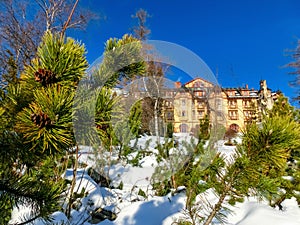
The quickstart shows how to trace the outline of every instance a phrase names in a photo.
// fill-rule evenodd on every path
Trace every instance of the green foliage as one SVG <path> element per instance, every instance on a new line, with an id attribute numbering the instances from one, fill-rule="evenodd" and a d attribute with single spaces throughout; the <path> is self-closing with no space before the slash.
<path id="1" fill-rule="evenodd" d="M 142 120 L 141 122 L 142 116 L 142 101 L 137 101 L 131 108 L 130 110 L 129 121 L 130 130 L 132 134 L 136 137 L 138 137 L 141 132 L 141 126 Z"/>
<path id="2" fill-rule="evenodd" d="M 142 47 L 141 42 L 137 39 L 129 35 L 124 35 L 121 39 L 111 38 L 106 42 L 104 56 L 103 61 L 100 67 L 96 69 L 93 73 L 93 77 L 95 81 L 95 86 L 105 86 L 110 88 L 114 87 L 122 81 L 126 83 L 130 79 L 136 76 L 141 76 L 145 74 L 145 65 L 144 60 L 142 56 Z"/>
<path id="3" fill-rule="evenodd" d="M 164 196 L 171 192 L 172 190 L 172 185 L 170 180 L 168 179 L 164 179 L 164 180 L 160 182 L 156 182 L 152 183 L 153 189 L 155 190 L 155 194 L 158 196 Z"/>
<path id="4" fill-rule="evenodd" d="M 0 152 L 5 154 L 0 154 L 0 174 L 1 178 L 0 189 L 0 203 L 5 202 L 9 205 L 0 205 L 1 217 L 5 218 L 15 204 L 30 204 L 33 210 L 30 218 L 24 218 L 31 221 L 38 217 L 49 219 L 49 215 L 56 211 L 61 210 L 61 194 L 67 186 L 62 176 L 66 166 L 62 158 L 75 144 L 72 125 L 73 105 L 75 88 L 87 67 L 87 62 L 84 56 L 85 51 L 83 46 L 70 39 L 59 38 L 56 34 L 45 33 L 42 44 L 38 47 L 37 57 L 33 60 L 31 65 L 26 67 L 24 72 L 21 76 L 20 82 L 11 81 L 3 95 L 0 102 Z"/>
<path id="5" fill-rule="evenodd" d="M 138 194 L 139 195 L 145 198 L 147 198 L 147 196 L 145 192 L 141 189 L 139 189 Z"/>
<path id="6" fill-rule="evenodd" d="M 22 85 L 18 84 L 8 84 L 8 86 L 3 94 L 3 95 L 0 102 L 1 112 L 1 125 L 3 129 L 12 129 L 12 128 L 15 124 L 17 120 L 17 119 L 16 115 L 32 101 L 32 92 L 29 93 L 24 91 L 25 88 Z"/>
<path id="7" fill-rule="evenodd" d="M 280 189 L 284 190 L 284 192 L 280 192 L 273 200 L 272 206 L 278 205 L 280 209 L 282 208 L 281 203 L 287 198 L 295 197 L 300 205 L 300 196 L 296 193 L 300 191 L 300 162 L 299 164 L 300 156 L 300 147 L 293 146 L 293 141 L 292 143 L 289 157 L 287 160 L 287 165 L 283 175 L 288 178 L 280 178 L 279 181 Z M 273 108 L 268 113 L 269 117 L 279 116 L 284 118 L 286 117 L 294 123 L 299 124 L 300 115 L 300 111 L 289 104 L 288 99 L 282 94 L 280 94 L 274 104 Z M 294 131 L 296 133 L 297 131 L 297 127 Z"/>
<path id="8" fill-rule="evenodd" d="M 290 116 L 290 119 L 298 121 L 300 120 L 300 113 L 299 109 L 295 109 L 294 107 L 290 105 L 288 99 L 281 93 L 280 92 L 276 101 L 275 101 L 273 106 L 271 110 L 269 110 L 268 115 L 270 117 L 272 117 L 276 115 L 281 116 Z"/>
<path id="9" fill-rule="evenodd" d="M 122 190 L 123 190 L 124 185 L 122 181 L 121 181 L 118 187 L 116 188 Z"/>
<path id="10" fill-rule="evenodd" d="M 7 61 L 7 65 L 8 69 L 7 68 L 7 73 L 1 75 L 3 80 L 2 82 L 4 81 L 6 85 L 12 84 L 14 85 L 19 83 L 18 72 L 18 66 L 16 60 L 14 60 L 14 58 L 13 54 L 9 51 L 6 52 L 9 54 L 9 57 Z"/>
<path id="11" fill-rule="evenodd" d="M 69 88 L 58 86 L 60 85 L 54 85 L 49 87 L 39 89 L 34 92 L 34 102 L 30 103 L 29 107 L 20 112 L 17 117 L 18 121 L 16 125 L 16 130 L 24 135 L 25 143 L 29 143 L 32 145 L 31 150 L 37 152 L 51 154 L 60 153 L 67 150 L 73 146 L 74 146 L 74 141 L 72 133 L 72 111 L 74 95 L 74 92 L 71 92 Z"/>
<path id="12" fill-rule="evenodd" d="M 122 156 L 126 156 L 125 157 L 131 152 L 131 150 L 129 146 L 130 140 L 134 138 L 133 134 L 132 134 L 127 120 L 126 119 L 126 115 L 124 119 L 116 123 L 114 127 L 114 133 L 116 137 L 116 141 L 118 144 L 119 152 L 118 156 L 120 160 Z"/>
<path id="13" fill-rule="evenodd" d="M 169 192 L 173 189 L 179 186 L 187 186 L 187 195 L 189 199 L 189 203 L 193 202 L 194 199 L 197 194 L 201 193 L 208 188 L 207 186 L 202 183 L 198 182 L 204 178 L 204 171 L 206 158 L 202 156 L 204 156 L 204 150 L 203 145 L 200 141 L 197 145 L 193 140 L 189 143 L 185 143 L 184 150 L 179 148 L 180 146 L 175 143 L 174 139 L 170 139 L 166 138 L 165 143 L 158 145 L 157 150 L 158 148 L 159 153 L 157 156 L 157 160 L 163 164 L 159 167 L 157 167 L 155 172 L 152 178 L 152 184 L 156 191 L 156 194 L 163 195 Z M 172 155 L 169 154 L 172 148 Z"/>
<path id="14" fill-rule="evenodd" d="M 138 151 L 135 156 L 135 157 L 129 160 L 128 159 L 128 163 L 129 163 L 133 166 L 138 167 L 142 166 L 140 165 L 140 161 L 143 157 L 143 155 L 142 151 Z M 129 152 L 132 153 L 132 151 Z"/>
<path id="15" fill-rule="evenodd" d="M 130 149 L 130 153 L 136 153 L 134 157 L 135 158 L 129 159 L 128 158 L 130 157 L 127 157 L 127 162 L 134 166 L 138 167 L 142 166 L 140 164 L 140 160 L 144 158 L 149 155 L 153 154 L 153 152 L 151 151 L 149 151 L 149 147 L 151 140 L 152 139 L 150 139 L 146 141 L 145 146 L 143 149 L 133 150 L 135 149 Z M 132 154 L 131 155 L 132 157 Z"/>
<path id="16" fill-rule="evenodd" d="M 173 138 L 165 138 L 164 144 L 158 144 L 157 149 L 158 149 L 157 160 L 158 162 L 162 162 L 166 161 L 170 168 L 166 169 L 170 172 L 164 174 L 164 181 L 159 184 L 153 183 L 157 194 L 165 194 L 173 188 L 180 186 L 186 186 L 187 190 L 187 206 L 191 206 L 195 198 L 198 194 L 203 192 L 210 187 L 205 184 L 198 181 L 205 179 L 207 170 L 205 170 L 208 159 L 203 146 L 210 136 L 210 130 L 209 119 L 207 116 L 202 120 L 200 122 L 200 128 L 198 134 L 199 139 L 197 144 L 193 141 L 190 143 L 185 143 L 184 147 L 186 151 L 183 156 L 178 153 L 182 151 L 178 149 L 178 146 Z M 169 135 L 173 136 L 173 126 L 171 123 L 169 126 Z M 177 153 L 179 155 L 170 155 L 170 151 L 173 147 Z M 153 178 L 154 181 L 160 173 L 156 172 Z M 163 171 L 167 168 L 160 168 L 158 169 Z M 205 150 L 208 152 L 211 150 L 207 149 Z M 210 164 L 214 166 L 214 163 Z"/>
<path id="17" fill-rule="evenodd" d="M 210 125 L 209 116 L 206 114 L 204 118 L 200 120 L 200 124 L 199 135 L 198 137 L 199 141 L 204 141 L 209 139 L 210 135 Z"/>
<path id="18" fill-rule="evenodd" d="M 166 137 L 171 138 L 173 138 L 174 128 L 174 127 L 173 123 L 169 123 L 167 124 Z"/>
<path id="19" fill-rule="evenodd" d="M 1 203 L 0 204 L 1 213 L 0 214 L 0 224 L 8 224 L 11 218 L 11 215 L 13 204 L 12 200 L 6 196 L 0 196 Z"/>
<path id="20" fill-rule="evenodd" d="M 286 114 L 278 115 L 277 113 L 270 117 L 266 117 L 260 126 L 254 125 L 249 126 L 244 134 L 243 143 L 237 147 L 240 155 L 235 165 L 240 167 L 242 171 L 240 180 L 244 187 L 253 188 L 256 192 L 258 196 L 264 197 L 274 201 L 278 200 L 278 195 L 282 195 L 277 190 L 284 188 L 286 191 L 286 196 L 291 195 L 292 189 L 288 181 L 282 179 L 282 176 L 287 175 L 287 163 L 291 157 L 291 153 L 300 148 L 300 124 L 290 118 L 290 114 Z M 293 170 L 289 170 L 290 174 L 288 175 L 295 175 Z"/>
<path id="21" fill-rule="evenodd" d="M 53 34 L 49 32 L 46 32 L 42 39 L 42 42 L 38 48 L 37 53 L 37 57 L 32 61 L 31 65 L 26 67 L 24 72 L 25 73 L 21 75 L 21 79 L 24 80 L 30 89 L 41 86 L 46 87 L 52 84 L 58 83 L 65 86 L 66 85 L 74 88 L 84 74 L 88 66 L 87 61 L 84 56 L 85 52 L 85 47 L 71 38 L 60 38 L 60 34 Z"/>
<path id="22" fill-rule="evenodd" d="M 60 182 L 53 183 L 53 181 L 46 179 L 39 180 L 40 177 L 36 177 L 31 174 L 25 174 L 21 176 L 17 176 L 10 168 L 2 168 L 0 175 L 1 177 L 0 190 L 4 190 L 0 197 L 0 202 L 4 202 L 9 200 L 11 203 L 18 204 L 28 204 L 33 208 L 32 217 L 42 217 L 46 219 L 50 219 L 48 216 L 52 213 L 61 209 L 59 202 L 64 185 Z M 6 206 L 1 205 L 1 213 L 6 212 Z"/>
<path id="23" fill-rule="evenodd" d="M 168 159 L 170 156 L 170 151 L 173 147 L 174 149 L 175 142 L 173 138 L 172 139 L 168 138 L 165 138 L 164 142 L 163 144 L 159 143 L 158 144 L 156 147 L 157 151 L 158 149 L 157 160 L 158 162 L 162 161 L 164 159 Z"/>
<path id="24" fill-rule="evenodd" d="M 286 165 L 287 160 L 290 156 L 290 152 L 294 149 L 297 149 L 300 145 L 300 127 L 298 123 L 291 120 L 289 116 L 284 116 L 284 117 L 276 115 L 265 119 L 265 120 L 260 127 L 256 125 L 249 126 L 244 134 L 243 139 L 243 153 L 250 159 L 256 162 L 260 165 L 259 171 L 265 174 L 269 174 L 275 170 L 277 172 L 282 172 Z"/>
<path id="25" fill-rule="evenodd" d="M 119 104 L 119 99 L 120 99 L 111 89 L 106 87 L 102 87 L 97 96 L 95 112 L 95 121 L 97 130 L 103 145 L 104 146 L 108 149 L 109 149 L 112 144 L 116 144 L 116 139 L 112 125 L 112 121 L 116 121 L 119 115 L 121 109 Z"/>
<path id="26" fill-rule="evenodd" d="M 75 109 L 87 99 L 79 99 L 74 106 L 75 91 L 88 66 L 84 56 L 85 52 L 84 46 L 70 38 L 62 38 L 58 35 L 47 32 L 43 37 L 42 42 L 38 48 L 36 58 L 26 67 L 19 80 L 15 79 L 15 65 L 11 61 L 11 71 L 9 83 L 6 90 L 0 92 L 0 153 L 0 175 L 1 179 L 0 186 L 0 205 L 1 217 L 6 221 L 14 205 L 29 203 L 33 208 L 31 218 L 25 219 L 32 220 L 38 217 L 49 219 L 49 214 L 61 209 L 60 201 L 67 184 L 61 176 L 66 168 L 68 162 L 63 160 L 64 156 L 71 152 L 75 144 L 75 139 L 73 131 L 73 119 L 78 122 L 81 115 L 75 114 Z M 112 149 L 112 146 L 118 144 L 117 136 L 112 125 L 115 118 L 120 118 L 119 101 L 118 97 L 113 93 L 111 88 L 136 76 L 142 76 L 145 72 L 145 64 L 141 55 L 142 44 L 131 36 L 125 35 L 121 40 L 110 39 L 106 44 L 103 64 L 94 73 L 94 84 L 103 87 L 94 95 L 95 109 L 95 123 L 101 140 L 107 148 Z M 134 136 L 138 135 L 140 124 L 140 107 L 138 104 L 126 120 L 127 127 Z M 68 204 L 73 204 L 78 198 L 83 196 L 87 193 L 78 193 L 74 192 Z M 85 109 L 89 114 L 94 109 L 89 104 Z M 130 135 L 125 135 L 126 139 L 118 140 L 122 143 L 128 142 Z"/>
<path id="27" fill-rule="evenodd" d="M 299 148 L 300 144 L 300 127 L 299 123 L 292 119 L 289 109 L 287 113 L 273 113 L 271 117 L 265 117 L 263 121 L 260 125 L 252 124 L 248 126 L 243 135 L 243 140 L 241 144 L 237 146 L 237 151 L 235 156 L 229 161 L 225 161 L 221 154 L 216 154 L 212 159 L 208 166 L 203 167 L 201 155 L 195 158 L 191 157 L 185 168 L 177 173 L 175 177 L 178 185 L 187 185 L 187 203 L 186 207 L 192 219 L 197 215 L 195 202 L 195 197 L 200 194 L 208 188 L 213 188 L 218 198 L 217 203 L 212 206 L 208 203 L 202 202 L 205 206 L 211 209 L 210 213 L 205 219 L 204 224 L 207 225 L 211 223 L 214 218 L 224 222 L 225 217 L 221 212 L 225 198 L 229 199 L 229 204 L 234 204 L 238 201 L 242 201 L 245 196 L 253 195 L 275 201 L 280 204 L 284 198 L 292 196 L 294 188 L 291 189 L 292 185 L 297 183 L 296 178 L 289 182 L 281 178 L 286 174 L 287 163 L 292 152 Z M 285 189 L 283 199 L 278 191 L 284 187 Z M 289 172 L 293 173 L 297 170 L 290 169 Z M 203 153 L 200 148 L 199 153 Z M 205 142 L 199 141 L 200 144 Z"/>

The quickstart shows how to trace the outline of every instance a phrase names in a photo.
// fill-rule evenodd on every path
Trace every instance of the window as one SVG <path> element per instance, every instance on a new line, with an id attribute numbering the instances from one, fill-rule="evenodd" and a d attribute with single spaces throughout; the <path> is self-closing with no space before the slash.
<path id="1" fill-rule="evenodd" d="M 251 119 L 253 115 L 253 111 L 249 110 L 246 110 L 242 113 L 244 113 L 244 116 L 246 120 L 250 120 Z"/>
<path id="2" fill-rule="evenodd" d="M 204 97 L 205 96 L 205 92 L 203 91 L 196 91 L 195 94 L 195 96 L 200 97 Z"/>
<path id="3" fill-rule="evenodd" d="M 251 100 L 243 100 L 243 107 L 246 108 L 250 108 L 251 106 Z"/>
<path id="4" fill-rule="evenodd" d="M 181 114 L 182 117 L 185 117 L 186 115 L 186 111 L 184 109 Z"/>
<path id="5" fill-rule="evenodd" d="M 185 124 L 181 124 L 180 127 L 180 132 L 185 133 L 189 132 L 188 131 L 188 126 Z"/>
<path id="6" fill-rule="evenodd" d="M 182 99 L 182 106 L 186 106 L 186 100 L 184 99 Z"/>
<path id="7" fill-rule="evenodd" d="M 173 102 L 171 101 L 165 100 L 165 102 L 164 103 L 166 108 L 172 108 L 173 104 Z"/>
<path id="8" fill-rule="evenodd" d="M 218 111 L 222 111 L 222 100 L 220 99 L 216 99 L 216 108 Z"/>
<path id="9" fill-rule="evenodd" d="M 243 90 L 242 93 L 243 96 L 249 96 L 249 94 L 250 94 L 248 90 Z"/>
<path id="10" fill-rule="evenodd" d="M 196 118 L 195 110 L 193 110 L 192 113 L 192 119 L 195 120 Z"/>
<path id="11" fill-rule="evenodd" d="M 229 108 L 237 108 L 237 100 L 228 100 L 228 104 Z"/>
<path id="12" fill-rule="evenodd" d="M 236 110 L 230 110 L 229 112 L 228 110 L 228 115 L 230 120 L 238 120 L 238 111 Z"/>
<path id="13" fill-rule="evenodd" d="M 173 113 L 171 112 L 167 112 L 167 116 L 166 114 L 167 120 L 173 120 Z"/>
<path id="14" fill-rule="evenodd" d="M 198 108 L 204 108 L 204 102 L 200 101 L 197 101 L 197 104 Z"/>
<path id="15" fill-rule="evenodd" d="M 192 109 L 195 109 L 195 103 L 196 102 L 192 101 Z"/>
<path id="16" fill-rule="evenodd" d="M 167 91 L 166 93 L 166 97 L 173 97 L 173 92 L 171 91 Z"/>
<path id="17" fill-rule="evenodd" d="M 193 86 L 196 88 L 203 87 L 204 85 L 204 83 L 200 81 L 196 81 L 198 82 L 195 82 Z"/>
<path id="18" fill-rule="evenodd" d="M 200 110 L 199 112 L 198 110 L 198 118 L 201 119 L 204 117 L 204 111 Z"/>
<path id="19" fill-rule="evenodd" d="M 194 87 L 200 87 L 200 82 L 195 82 L 194 85 Z"/>

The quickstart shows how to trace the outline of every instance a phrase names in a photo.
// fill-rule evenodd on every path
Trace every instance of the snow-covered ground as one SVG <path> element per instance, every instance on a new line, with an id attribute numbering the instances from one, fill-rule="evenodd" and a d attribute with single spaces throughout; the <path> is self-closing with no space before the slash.
<path id="1" fill-rule="evenodd" d="M 154 154 L 146 156 L 140 160 L 140 165 L 135 167 L 127 163 L 120 163 L 112 165 L 109 169 L 104 168 L 112 181 L 113 186 L 117 187 L 120 183 L 124 184 L 122 190 L 100 187 L 87 173 L 87 169 L 78 170 L 75 191 L 80 192 L 83 188 L 87 195 L 79 201 L 71 213 L 72 217 L 69 221 L 62 212 L 57 212 L 52 215 L 54 219 L 53 224 L 80 224 L 89 225 L 93 223 L 101 225 L 172 225 L 178 218 L 185 218 L 184 210 L 186 197 L 184 191 L 179 193 L 171 194 L 162 197 L 154 196 L 151 184 L 151 178 L 158 164 Z M 238 203 L 234 206 L 228 206 L 232 212 L 227 214 L 227 225 L 300 225 L 300 210 L 295 199 L 290 199 L 283 201 L 283 211 L 271 207 L 265 202 L 260 202 L 256 199 L 250 198 L 241 203 Z M 90 214 L 94 209 L 99 207 L 106 209 L 117 214 L 117 218 L 113 221 L 106 220 L 96 223 L 90 220 Z M 137 147 L 144 150 L 148 146 L 148 151 L 156 152 L 156 138 L 145 136 L 140 138 Z M 23 217 L 30 214 L 30 209 L 25 206 L 19 206 L 13 210 L 11 224 L 17 223 Z M 89 148 L 83 148 L 79 160 L 89 166 L 94 166 L 98 162 L 93 159 L 91 152 Z M 231 146 L 225 146 L 223 141 L 218 141 L 218 151 L 226 157 L 230 158 L 234 151 L 235 147 Z M 190 142 L 190 137 L 186 135 L 179 135 L 177 139 L 180 145 L 183 140 Z M 212 191 L 207 193 L 206 198 L 212 202 L 216 201 L 215 196 Z M 67 179 L 72 179 L 72 170 L 68 170 L 66 174 Z M 43 220 L 36 220 L 34 225 L 44 225 Z M 141 189 L 146 195 L 146 197 L 138 194 Z"/>

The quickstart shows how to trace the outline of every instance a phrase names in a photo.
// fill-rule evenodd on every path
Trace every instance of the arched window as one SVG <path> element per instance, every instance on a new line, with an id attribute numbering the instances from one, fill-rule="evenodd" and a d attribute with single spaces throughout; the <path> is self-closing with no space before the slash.
<path id="1" fill-rule="evenodd" d="M 180 132 L 183 133 L 187 133 L 188 132 L 188 128 L 187 124 L 181 124 L 180 127 Z"/>

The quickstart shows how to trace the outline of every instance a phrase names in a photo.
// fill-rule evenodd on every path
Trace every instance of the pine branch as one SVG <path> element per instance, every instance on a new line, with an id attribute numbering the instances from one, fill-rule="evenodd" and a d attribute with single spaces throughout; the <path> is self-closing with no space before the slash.
<path id="1" fill-rule="evenodd" d="M 8 197 L 9 199 L 13 200 L 14 204 L 16 205 L 25 203 L 30 205 L 35 216 L 46 218 L 52 213 L 60 209 L 59 203 L 62 186 L 60 182 L 57 184 L 46 183 L 42 181 L 34 180 L 36 178 L 29 178 L 28 175 L 24 175 L 21 177 L 16 177 L 12 174 L 6 173 L 5 174 L 1 174 L 0 191 L 1 192 L 0 199 L 4 199 Z"/>
<path id="2" fill-rule="evenodd" d="M 229 185 L 226 185 L 222 193 L 219 198 L 218 202 L 214 205 L 213 209 L 210 214 L 208 218 L 206 220 L 203 225 L 210 225 L 213 219 L 218 213 L 222 207 L 222 205 L 225 199 L 228 195 L 229 191 L 230 192 L 231 187 L 230 183 Z"/>

